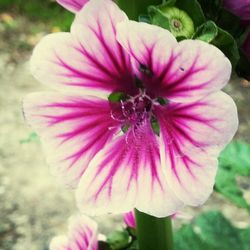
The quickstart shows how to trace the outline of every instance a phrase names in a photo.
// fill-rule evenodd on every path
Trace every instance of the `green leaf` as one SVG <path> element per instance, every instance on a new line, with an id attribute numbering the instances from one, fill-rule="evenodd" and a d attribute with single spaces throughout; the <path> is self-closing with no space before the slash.
<path id="1" fill-rule="evenodd" d="M 154 6 L 150 6 L 148 9 L 149 16 L 151 17 L 151 23 L 157 26 L 159 26 L 165 29 L 170 30 L 170 24 L 168 18 L 162 13 L 160 9 Z"/>
<path id="2" fill-rule="evenodd" d="M 241 240 L 244 244 L 244 248 L 241 250 L 250 250 L 250 227 L 247 227 L 249 228 L 242 229 L 239 231 Z"/>
<path id="3" fill-rule="evenodd" d="M 195 35 L 194 33 L 193 39 L 196 39 L 204 41 L 212 44 L 217 47 L 228 57 L 232 64 L 233 68 L 235 68 L 240 58 L 238 47 L 236 42 L 232 35 L 226 31 L 218 27 L 215 22 L 212 21 L 208 21 L 197 28 Z"/>
<path id="4" fill-rule="evenodd" d="M 107 236 L 107 242 L 111 247 L 112 250 L 117 250 L 122 249 L 128 246 L 130 241 L 130 237 L 127 231 L 126 230 L 124 231 L 115 231 L 111 233 Z"/>
<path id="5" fill-rule="evenodd" d="M 214 40 L 213 39 L 212 44 L 219 48 L 229 59 L 234 69 L 237 64 L 240 58 L 238 47 L 236 42 L 232 35 L 226 31 L 218 27 L 218 34 Z"/>
<path id="6" fill-rule="evenodd" d="M 250 210 L 250 206 L 249 206 L 244 198 L 242 190 L 238 187 L 236 180 L 236 175 L 229 169 L 225 169 L 221 167 L 218 170 L 216 178 L 215 191 L 216 191 L 220 193 L 236 205 L 243 208 Z"/>
<path id="7" fill-rule="evenodd" d="M 208 0 L 198 0 L 203 10 L 205 15 L 208 20 L 212 20 L 216 21 L 222 8 L 222 0 L 212 0 L 214 1 Z"/>
<path id="8" fill-rule="evenodd" d="M 193 37 L 193 39 L 201 40 L 205 42 L 210 43 L 215 39 L 218 34 L 218 29 L 216 25 L 213 21 L 209 21 L 199 26 L 195 33 Z"/>
<path id="9" fill-rule="evenodd" d="M 243 33 L 245 29 L 241 23 L 241 22 L 240 18 L 228 11 L 224 9 L 221 9 L 220 14 L 219 12 L 218 18 L 216 22 L 219 27 L 227 31 L 231 34 L 236 38 L 238 37 Z"/>
<path id="10" fill-rule="evenodd" d="M 194 227 L 195 232 L 198 234 L 203 241 L 208 243 L 209 245 L 214 247 L 214 249 L 222 250 L 237 249 L 243 249 L 242 244 L 238 229 L 233 226 L 220 212 L 214 211 L 210 211 L 200 216 L 195 220 Z"/>
<path id="11" fill-rule="evenodd" d="M 185 225 L 175 233 L 175 242 L 176 250 L 227 250 L 249 250 L 248 246 L 250 235 L 250 230 L 245 230 L 239 229 L 233 226 L 220 212 L 215 211 L 211 211 L 203 214 L 196 218 L 193 223 L 189 225 Z"/>
<path id="12" fill-rule="evenodd" d="M 215 22 L 218 26 L 224 30 L 228 31 L 231 34 L 236 38 L 239 36 L 244 29 L 243 26 L 240 21 L 240 18 L 223 8 L 223 5 L 222 0 L 212 0 L 214 1 L 208 0 L 198 0 L 206 16 L 207 20 L 211 20 Z"/>
<path id="13" fill-rule="evenodd" d="M 241 141 L 237 141 L 229 144 L 222 152 L 219 158 L 221 167 L 225 167 L 229 168 L 235 173 L 244 176 L 250 176 L 250 146 L 248 143 Z"/>
<path id="14" fill-rule="evenodd" d="M 244 198 L 243 193 L 237 183 L 236 178 L 238 176 L 250 176 L 250 145 L 244 142 L 234 142 L 228 145 L 221 154 L 219 158 L 219 167 L 216 178 L 215 186 L 215 190 L 220 193 L 231 201 L 238 206 L 250 210 L 250 206 Z"/>
<path id="15" fill-rule="evenodd" d="M 175 247 L 176 250 L 200 250 L 202 249 L 207 250 L 211 249 L 208 247 L 210 247 L 207 243 L 200 239 L 199 235 L 196 234 L 193 229 L 192 225 L 191 224 L 189 225 L 185 225 L 180 228 L 174 235 Z"/>

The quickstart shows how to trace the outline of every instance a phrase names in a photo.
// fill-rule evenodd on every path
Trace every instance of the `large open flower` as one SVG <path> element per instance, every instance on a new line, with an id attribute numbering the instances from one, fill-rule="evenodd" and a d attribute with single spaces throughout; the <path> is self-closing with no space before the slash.
<path id="1" fill-rule="evenodd" d="M 238 123 L 236 107 L 232 99 L 220 90 L 230 80 L 231 64 L 221 51 L 215 47 L 201 41 L 187 40 L 178 43 L 171 33 L 157 26 L 129 21 L 125 14 L 111 0 L 92 0 L 77 14 L 70 33 L 60 33 L 49 35 L 42 40 L 35 49 L 31 61 L 33 76 L 61 92 L 41 93 L 30 94 L 24 101 L 24 109 L 27 120 L 41 136 L 48 161 L 56 175 L 60 177 L 67 184 L 77 187 L 77 199 L 79 207 L 87 214 L 101 214 L 109 212 L 120 213 L 130 211 L 135 207 L 139 210 L 158 217 L 172 214 L 185 204 L 197 206 L 205 202 L 212 191 L 217 167 L 217 158 L 219 153 L 232 138 L 237 128 Z"/>
<path id="2" fill-rule="evenodd" d="M 50 244 L 50 250 L 97 250 L 98 248 L 98 239 L 97 241 L 98 235 L 97 226 L 96 222 L 89 218 L 83 215 L 78 215 L 71 217 L 69 221 L 69 228 L 68 235 L 63 235 L 53 238 Z"/>

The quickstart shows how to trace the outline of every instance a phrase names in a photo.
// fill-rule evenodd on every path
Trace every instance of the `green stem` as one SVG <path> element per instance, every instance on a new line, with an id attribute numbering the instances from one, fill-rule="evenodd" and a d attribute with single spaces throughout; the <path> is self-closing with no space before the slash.
<path id="1" fill-rule="evenodd" d="M 144 213 L 140 212 L 137 210 L 135 210 L 136 217 L 136 221 L 137 229 L 136 227 L 139 245 L 139 249 L 142 250 L 174 250 L 173 239 L 172 226 L 170 217 L 162 218 L 157 218 Z"/>
<path id="2" fill-rule="evenodd" d="M 158 5 L 162 3 L 162 0 L 116 0 L 117 3 L 121 9 L 123 9 L 130 19 L 137 20 L 138 20 L 138 16 L 143 14 L 147 14 L 147 10 L 148 6 L 153 5 Z"/>

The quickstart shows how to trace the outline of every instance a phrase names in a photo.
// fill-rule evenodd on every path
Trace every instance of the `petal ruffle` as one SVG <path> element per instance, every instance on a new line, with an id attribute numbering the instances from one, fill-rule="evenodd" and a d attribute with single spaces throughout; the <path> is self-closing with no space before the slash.
<path id="1" fill-rule="evenodd" d="M 76 14 L 76 18 L 72 26 L 71 33 L 57 33 L 46 36 L 36 47 L 31 58 L 31 70 L 33 75 L 42 82 L 61 91 L 66 90 L 79 93 L 83 95 L 92 95 L 106 97 L 113 91 L 120 91 L 132 94 L 135 89 L 133 72 L 131 74 L 131 65 L 130 58 L 115 39 L 116 35 L 116 24 L 127 19 L 126 15 L 110 0 L 92 0 L 84 6 L 82 10 Z"/>
<path id="2" fill-rule="evenodd" d="M 161 96 L 174 101 L 181 102 L 188 102 L 197 100 L 211 93 L 220 90 L 229 81 L 231 72 L 231 66 L 230 62 L 219 49 L 214 46 L 198 40 L 185 40 L 179 43 L 175 39 L 171 33 L 159 27 L 143 23 L 139 23 L 132 21 L 126 21 L 119 24 L 117 30 L 117 39 L 126 50 L 139 62 L 138 71 L 141 71 L 140 76 L 146 88 L 151 96 L 157 97 Z"/>
<path id="3" fill-rule="evenodd" d="M 81 10 L 81 8 L 90 0 L 57 0 L 57 2 L 65 8 L 74 13 L 75 13 Z"/>
<path id="4" fill-rule="evenodd" d="M 237 112 L 236 107 L 232 99 L 226 94 L 222 92 L 218 92 L 210 95 L 203 99 L 195 103 L 189 104 L 170 104 L 166 107 L 158 106 L 154 112 L 159 122 L 160 128 L 161 157 L 168 183 L 175 195 L 187 205 L 199 205 L 205 202 L 208 197 L 212 192 L 218 163 L 217 158 L 220 152 L 224 147 L 232 138 L 237 130 L 238 124 Z"/>
<path id="5" fill-rule="evenodd" d="M 50 246 L 50 250 L 96 250 L 98 249 L 97 230 L 97 225 L 94 221 L 87 217 L 82 215 L 78 215 L 70 218 L 69 225 L 69 229 L 68 236 L 59 236 L 52 239 Z"/>
<path id="6" fill-rule="evenodd" d="M 149 124 L 145 124 L 136 131 L 129 130 L 126 135 L 119 136 L 105 147 L 104 149 L 93 158 L 88 169 L 82 177 L 77 190 L 76 195 L 79 208 L 87 214 L 92 215 L 104 214 L 109 212 L 116 213 L 123 213 L 132 210 L 134 207 L 143 212 L 159 217 L 163 217 L 172 214 L 182 206 L 182 202 L 178 200 L 167 185 L 166 180 L 162 172 L 162 168 L 160 160 L 160 154 L 157 139 Z"/>
<path id="7" fill-rule="evenodd" d="M 108 102 L 105 100 L 75 96 L 64 96 L 60 94 L 50 93 L 35 93 L 27 96 L 24 102 L 24 111 L 27 121 L 41 137 L 48 162 L 51 167 L 53 173 L 58 176 L 67 185 L 76 186 L 83 173 L 84 173 L 90 161 L 119 130 L 118 122 L 111 119 L 111 108 Z"/>

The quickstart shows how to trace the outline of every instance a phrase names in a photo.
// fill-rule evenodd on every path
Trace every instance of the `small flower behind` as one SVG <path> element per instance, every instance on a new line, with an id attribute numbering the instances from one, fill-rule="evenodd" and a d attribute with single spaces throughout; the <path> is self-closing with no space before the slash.
<path id="1" fill-rule="evenodd" d="M 90 0 L 57 0 L 57 2 L 65 8 L 74 13 L 75 13 L 81 10 L 81 8 Z"/>
<path id="2" fill-rule="evenodd" d="M 130 228 L 135 229 L 136 227 L 136 223 L 135 212 L 133 211 L 129 211 L 131 212 L 125 213 L 123 215 L 123 220 L 126 225 Z M 176 212 L 175 214 L 171 215 L 171 218 L 174 219 L 178 219 L 191 220 L 192 218 L 192 216 L 186 213 L 180 212 Z"/>
<path id="3" fill-rule="evenodd" d="M 97 238 L 98 236 L 97 225 L 94 221 L 87 217 L 83 215 L 78 215 L 71 217 L 69 221 L 69 228 L 68 235 L 58 236 L 52 239 L 50 246 L 50 250 L 97 250 L 98 248 L 98 242 Z"/>
<path id="4" fill-rule="evenodd" d="M 224 0 L 223 3 L 225 7 L 226 8 L 230 11 L 236 15 L 240 17 L 241 20 L 246 21 L 249 25 L 250 23 L 250 0 L 236 0 L 238 1 L 232 0 Z"/>
<path id="5" fill-rule="evenodd" d="M 145 213 L 158 217 L 164 217 L 174 213 L 185 205 L 197 206 L 203 204 L 212 192 L 218 163 L 217 158 L 220 152 L 232 138 L 238 127 L 237 111 L 233 100 L 226 94 L 220 91 L 229 81 L 231 72 L 231 64 L 221 51 L 213 46 L 199 40 L 185 40 L 179 43 L 169 31 L 153 25 L 129 21 L 126 15 L 110 0 L 90 0 L 77 14 L 70 33 L 57 33 L 46 36 L 34 50 L 31 60 L 32 73 L 37 79 L 59 92 L 32 93 L 24 101 L 24 110 L 26 119 L 41 137 L 48 162 L 54 173 L 67 185 L 77 188 L 76 196 L 79 209 L 90 215 L 113 213 L 123 213 L 136 208 Z"/>
<path id="6" fill-rule="evenodd" d="M 131 212 L 125 213 L 123 215 L 123 220 L 126 225 L 131 228 L 136 228 L 136 222 L 135 215 L 134 211 L 129 211 Z"/>

